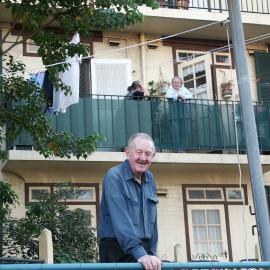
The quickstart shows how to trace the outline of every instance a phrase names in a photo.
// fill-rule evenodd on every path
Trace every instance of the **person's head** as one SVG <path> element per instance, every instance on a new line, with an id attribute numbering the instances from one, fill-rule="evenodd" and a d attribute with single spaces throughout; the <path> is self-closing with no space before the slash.
<path id="1" fill-rule="evenodd" d="M 138 91 L 143 91 L 143 89 L 140 81 L 136 80 L 138 81 L 133 81 L 131 85 L 131 88 Z"/>
<path id="2" fill-rule="evenodd" d="M 180 77 L 176 76 L 172 78 L 172 87 L 176 90 L 178 91 L 182 85 L 182 79 Z"/>
<path id="3" fill-rule="evenodd" d="M 125 152 L 126 156 L 129 161 L 132 170 L 135 176 L 136 177 L 140 177 L 150 166 L 153 158 L 155 154 L 155 146 L 153 141 L 151 137 L 148 135 L 144 133 L 136 133 L 129 138 L 127 147 L 125 148 Z"/>

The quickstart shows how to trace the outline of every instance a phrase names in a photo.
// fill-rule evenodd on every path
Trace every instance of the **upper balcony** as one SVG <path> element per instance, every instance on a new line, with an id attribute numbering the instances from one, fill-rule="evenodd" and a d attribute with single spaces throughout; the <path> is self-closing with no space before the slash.
<path id="1" fill-rule="evenodd" d="M 129 27 L 128 31 L 148 33 L 165 36 L 180 33 L 185 33 L 178 35 L 186 38 L 227 40 L 226 32 L 218 22 L 224 21 L 229 18 L 228 9 L 228 4 L 227 0 L 159 0 L 161 7 L 155 10 L 145 7 L 141 7 L 141 10 L 144 15 L 144 23 Z M 270 8 L 270 0 L 239 0 L 241 8 L 242 19 L 246 40 L 251 38 L 269 33 L 270 19 L 269 20 Z M 211 26 L 200 30 L 195 31 L 196 28 L 201 27 L 213 22 L 217 22 L 217 24 Z"/>
<path id="2" fill-rule="evenodd" d="M 177 152 L 202 153 L 236 153 L 238 148 L 242 153 L 246 150 L 243 125 L 240 109 L 240 103 L 231 101 L 189 100 L 176 102 L 161 98 L 153 98 L 145 100 L 132 100 L 119 96 L 94 96 L 81 98 L 79 103 L 70 107 L 65 114 L 54 115 L 48 113 L 48 117 L 56 131 L 68 131 L 81 138 L 86 136 L 93 132 L 97 132 L 106 138 L 98 147 L 98 151 L 110 151 L 121 152 L 126 145 L 129 136 L 137 132 L 145 132 L 152 136 L 156 145 L 158 152 L 172 153 Z M 260 149 L 262 154 L 266 154 L 270 153 L 270 104 L 265 102 L 254 104 Z M 30 136 L 24 132 L 17 138 L 15 142 L 8 144 L 8 149 L 26 150 L 34 147 Z"/>

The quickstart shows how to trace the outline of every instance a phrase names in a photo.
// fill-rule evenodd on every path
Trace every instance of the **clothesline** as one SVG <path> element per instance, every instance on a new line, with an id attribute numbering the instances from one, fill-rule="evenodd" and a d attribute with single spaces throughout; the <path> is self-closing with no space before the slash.
<path id="1" fill-rule="evenodd" d="M 160 41 L 171 38 L 172 37 L 178 36 L 209 27 L 218 24 L 223 24 L 221 23 L 227 20 L 221 20 L 223 21 L 219 21 L 211 23 L 201 26 L 191 29 L 181 32 L 170 35 L 163 37 L 151 40 L 145 42 L 137 43 L 133 45 L 126 46 L 118 49 L 110 50 L 101 53 L 89 55 L 89 56 L 82 57 L 82 59 L 89 59 L 102 55 L 104 55 L 120 51 L 146 45 L 150 43 L 152 43 Z M 44 67 L 37 69 L 29 70 L 24 73 L 27 75 L 33 73 L 41 72 L 44 71 L 50 67 L 51 67 L 64 64 L 68 62 L 67 60 L 65 61 L 57 62 L 52 64 L 46 65 Z M 10 72 L 6 74 L 0 74 L 0 76 L 5 76 L 8 74 L 15 74 L 20 72 Z"/>

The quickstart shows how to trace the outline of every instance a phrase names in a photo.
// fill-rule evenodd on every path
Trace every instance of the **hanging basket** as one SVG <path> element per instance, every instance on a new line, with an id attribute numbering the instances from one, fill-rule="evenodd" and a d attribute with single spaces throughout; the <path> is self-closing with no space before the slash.
<path id="1" fill-rule="evenodd" d="M 222 97 L 225 99 L 231 98 L 232 96 L 232 83 L 230 82 L 224 82 L 226 83 L 221 83 L 221 87 Z"/>

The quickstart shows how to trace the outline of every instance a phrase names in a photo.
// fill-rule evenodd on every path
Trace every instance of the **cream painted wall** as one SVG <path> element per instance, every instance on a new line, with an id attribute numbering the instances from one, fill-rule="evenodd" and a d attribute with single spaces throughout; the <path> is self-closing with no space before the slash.
<path id="1" fill-rule="evenodd" d="M 158 227 L 159 235 L 158 254 L 162 259 L 167 260 L 174 261 L 174 246 L 178 244 L 180 245 L 179 252 L 179 257 L 180 261 L 186 261 L 186 248 L 184 220 L 183 210 L 182 189 L 181 185 L 164 185 L 164 182 L 163 185 L 157 187 L 167 189 L 168 193 L 164 196 L 159 196 L 158 213 Z"/>
<path id="2" fill-rule="evenodd" d="M 165 80 L 170 82 L 172 77 L 174 76 L 173 65 L 172 47 L 162 46 L 162 41 L 159 41 L 154 43 L 158 45 L 159 46 L 155 49 L 150 49 L 146 47 L 146 74 L 147 82 L 153 80 L 157 82 L 161 80 Z M 148 35 L 147 40 L 154 40 L 159 38 L 161 37 L 155 36 L 149 36 Z"/>
<path id="3" fill-rule="evenodd" d="M 248 259 L 252 259 L 256 258 L 255 250 L 255 246 L 258 242 L 258 238 L 256 228 L 255 231 L 255 236 L 252 235 L 252 226 L 256 224 L 255 217 L 250 215 L 248 205 L 242 206 L 244 205 L 230 205 L 229 208 L 230 232 L 231 233 L 232 245 L 233 261 L 237 261 L 248 258 Z"/>
<path id="4" fill-rule="evenodd" d="M 15 217 L 19 218 L 24 217 L 25 213 L 25 180 L 21 177 L 12 173 L 3 173 L 3 177 L 5 181 L 11 184 L 14 191 L 15 191 L 19 198 L 19 205 L 16 206 L 16 208 L 12 208 L 12 216 Z"/>
<path id="5" fill-rule="evenodd" d="M 94 57 L 100 59 L 131 59 L 132 69 L 132 80 L 142 80 L 141 55 L 140 46 L 135 46 L 140 43 L 139 35 L 128 33 L 115 32 L 109 33 L 104 33 L 103 43 L 94 42 Z M 172 49 L 169 47 L 162 46 L 162 42 L 154 42 L 158 45 L 157 49 L 148 49 L 145 44 L 146 60 L 146 86 L 150 80 L 158 81 L 162 79 L 170 81 L 173 75 Z M 119 46 L 109 46 L 109 39 L 118 39 L 120 43 Z M 145 36 L 146 41 L 158 39 L 160 37 L 154 36 Z M 129 46 L 133 47 L 126 49 L 125 48 Z"/>
<path id="6" fill-rule="evenodd" d="M 40 57 L 37 57 L 23 56 L 23 48 L 22 44 L 15 46 L 10 52 L 10 54 L 14 56 L 15 60 L 19 60 L 23 62 L 26 65 L 26 69 L 27 73 L 32 72 L 36 72 L 44 70 L 44 65 L 43 67 L 42 61 Z M 17 36 L 8 35 L 7 42 L 3 44 L 3 49 L 8 48 L 17 38 Z M 3 32 L 2 34 L 4 37 L 5 33 L 6 35 L 7 29 L 3 28 L 2 30 Z M 5 62 L 3 62 L 3 67 L 5 67 Z M 20 37 L 19 40 L 20 42 L 22 39 L 22 37 Z"/>

